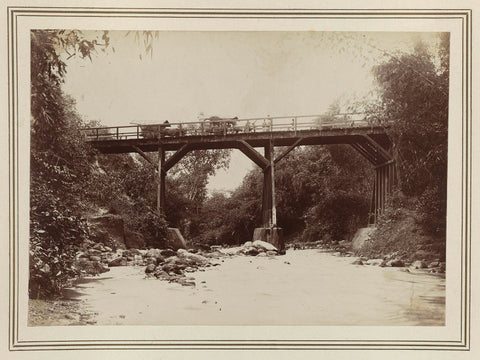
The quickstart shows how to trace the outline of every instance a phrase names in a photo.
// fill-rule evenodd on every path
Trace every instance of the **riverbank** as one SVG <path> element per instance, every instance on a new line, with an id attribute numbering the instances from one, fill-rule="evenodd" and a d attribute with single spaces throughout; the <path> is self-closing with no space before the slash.
<path id="1" fill-rule="evenodd" d="M 193 278 L 194 286 L 184 286 L 152 278 L 146 278 L 144 266 L 125 266 L 112 268 L 110 272 L 82 280 L 66 291 L 64 299 L 52 308 L 55 316 L 48 318 L 49 307 L 44 307 L 45 313 L 38 311 L 39 303 L 31 302 L 31 326 L 44 325 L 423 325 L 443 325 L 445 316 L 445 278 L 438 274 L 411 273 L 392 267 L 353 265 L 354 258 L 338 256 L 320 249 L 301 250 L 289 250 L 285 256 L 266 257 L 248 256 L 226 256 L 222 265 L 199 270 L 188 274 Z M 66 302 L 75 307 L 63 306 L 61 302 Z"/>

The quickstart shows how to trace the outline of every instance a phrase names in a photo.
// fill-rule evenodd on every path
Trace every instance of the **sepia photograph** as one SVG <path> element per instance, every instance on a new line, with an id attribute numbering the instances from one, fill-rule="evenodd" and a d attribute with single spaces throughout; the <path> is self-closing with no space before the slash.
<path id="1" fill-rule="evenodd" d="M 64 29 L 31 31 L 31 141 L 29 326 L 77 325 L 445 325 L 445 249 L 449 66 L 449 33 L 260 32 L 87 31 Z"/>
<path id="2" fill-rule="evenodd" d="M 5 140 L 8 151 L 8 243 L 4 243 L 8 275 L 8 353 L 52 351 L 61 358 L 66 350 L 101 350 L 126 350 L 121 356 L 136 350 L 327 350 L 330 357 L 342 351 L 376 350 L 371 359 L 397 354 L 398 350 L 424 350 L 445 360 L 445 352 L 470 350 L 472 241 L 472 132 L 472 10 L 260 8 L 176 7 L 100 7 L 8 6 L 6 23 L 8 47 L 8 119 Z"/>

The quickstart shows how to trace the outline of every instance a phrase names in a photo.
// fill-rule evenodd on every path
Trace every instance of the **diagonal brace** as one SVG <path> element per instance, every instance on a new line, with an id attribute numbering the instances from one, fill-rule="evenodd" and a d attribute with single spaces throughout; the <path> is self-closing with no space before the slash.
<path id="1" fill-rule="evenodd" d="M 156 165 L 149 157 L 149 156 L 138 147 L 136 145 L 132 145 L 133 149 L 140 155 L 149 163 L 154 166 L 156 166 Z"/>
<path id="2" fill-rule="evenodd" d="M 270 161 L 268 160 L 244 140 L 241 140 L 237 142 L 237 148 L 241 151 L 249 158 L 260 167 L 264 170 L 265 169 L 270 165 Z"/>
<path id="3" fill-rule="evenodd" d="M 364 157 L 372 164 L 375 165 L 378 163 L 375 160 L 375 155 L 370 153 L 359 144 L 361 143 L 350 143 L 351 146 Z"/>
<path id="4" fill-rule="evenodd" d="M 274 162 L 275 164 L 285 157 L 287 155 L 297 146 L 305 139 L 303 138 L 299 138 L 280 155 L 274 160 Z"/>
<path id="5" fill-rule="evenodd" d="M 165 162 L 163 169 L 166 172 L 170 169 L 177 163 L 192 149 L 191 144 L 185 144 L 177 151 L 167 160 Z"/>
<path id="6" fill-rule="evenodd" d="M 378 154 L 382 157 L 384 161 L 388 161 L 393 159 L 393 157 L 380 145 L 377 142 L 367 135 L 362 135 L 362 138 L 372 147 L 376 150 Z"/>

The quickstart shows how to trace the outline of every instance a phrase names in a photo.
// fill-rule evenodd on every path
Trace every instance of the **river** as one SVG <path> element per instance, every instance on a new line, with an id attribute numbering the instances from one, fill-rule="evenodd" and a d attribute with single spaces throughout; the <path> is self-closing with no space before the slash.
<path id="1" fill-rule="evenodd" d="M 316 249 L 288 251 L 286 255 L 272 258 L 240 256 L 225 258 L 221 265 L 192 273 L 196 283 L 196 287 L 185 287 L 175 283 L 145 278 L 144 267 L 116 267 L 98 277 L 82 280 L 67 292 L 71 299 L 80 299 L 89 311 L 97 314 L 95 320 L 97 325 L 423 325 L 445 325 L 445 280 L 443 276 L 420 273 L 410 273 L 397 268 L 384 268 L 373 266 L 352 265 L 353 258 L 336 256 Z"/>

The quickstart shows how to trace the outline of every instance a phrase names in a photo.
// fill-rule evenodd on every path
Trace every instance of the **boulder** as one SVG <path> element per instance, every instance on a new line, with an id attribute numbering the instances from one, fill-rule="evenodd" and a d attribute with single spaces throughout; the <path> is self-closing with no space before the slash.
<path id="1" fill-rule="evenodd" d="M 277 252 L 278 251 L 276 247 L 273 245 L 265 241 L 259 240 L 255 240 L 252 244 L 252 246 L 258 249 L 260 249 L 264 251 L 273 251 Z"/>
<path id="2" fill-rule="evenodd" d="M 364 264 L 362 260 L 361 259 L 357 259 L 351 263 L 354 265 L 362 265 Z"/>
<path id="3" fill-rule="evenodd" d="M 102 253 L 102 251 L 95 249 L 91 248 L 93 249 L 88 249 L 87 252 L 89 256 L 100 256 Z"/>
<path id="4" fill-rule="evenodd" d="M 152 273 L 154 272 L 156 268 L 155 264 L 151 264 L 147 265 L 147 266 L 145 270 L 145 273 L 150 274 L 148 273 Z"/>
<path id="5" fill-rule="evenodd" d="M 276 227 L 271 228 L 258 228 L 254 229 L 253 240 L 253 244 L 255 247 L 255 241 L 259 240 L 273 245 L 279 254 L 285 254 L 285 243 L 283 237 L 283 229 Z M 271 250 L 269 249 L 263 249 L 266 250 Z"/>
<path id="6" fill-rule="evenodd" d="M 177 255 L 179 259 L 186 260 L 188 264 L 201 265 L 205 265 L 209 263 L 208 259 L 202 255 L 196 254 L 191 253 L 183 249 L 179 249 L 177 252 Z"/>
<path id="7" fill-rule="evenodd" d="M 240 246 L 237 247 L 225 248 L 219 250 L 219 251 L 221 254 L 230 255 L 235 255 L 243 253 L 244 247 Z"/>
<path id="8" fill-rule="evenodd" d="M 164 249 L 160 251 L 160 255 L 164 257 L 165 258 L 172 257 L 170 256 L 175 256 L 176 254 L 176 252 L 174 250 L 170 249 Z"/>
<path id="9" fill-rule="evenodd" d="M 164 263 L 161 268 L 164 272 L 169 273 L 182 274 L 182 270 L 188 267 L 189 266 L 185 264 L 180 262 L 174 261 Z"/>
<path id="10" fill-rule="evenodd" d="M 389 260 L 386 265 L 392 267 L 404 267 L 405 265 L 405 263 L 400 259 L 391 259 L 393 260 Z"/>
<path id="11" fill-rule="evenodd" d="M 146 256 L 148 258 L 156 258 L 162 257 L 162 250 L 153 248 L 147 251 Z"/>
<path id="12" fill-rule="evenodd" d="M 411 265 L 412 268 L 417 269 L 422 269 L 427 268 L 427 264 L 423 261 L 417 260 L 418 261 L 414 261 Z"/>
<path id="13" fill-rule="evenodd" d="M 365 262 L 366 265 L 378 266 L 382 264 L 383 263 L 383 259 L 370 259 Z"/>
<path id="14" fill-rule="evenodd" d="M 85 258 L 88 259 L 89 257 L 89 255 L 82 251 L 80 251 L 76 253 L 76 258 L 77 260 L 81 258 Z"/>
<path id="15" fill-rule="evenodd" d="M 243 253 L 246 255 L 253 256 L 257 256 L 259 254 L 259 250 L 255 247 L 248 247 L 243 250 Z"/>
<path id="16" fill-rule="evenodd" d="M 157 258 L 153 257 L 147 257 L 145 260 L 147 265 L 154 264 L 154 265 L 158 265 L 159 262 L 158 262 Z"/>
<path id="17" fill-rule="evenodd" d="M 102 252 L 105 251 L 104 245 L 102 243 L 98 243 L 96 244 L 92 247 L 92 248 L 96 250 L 98 250 Z"/>
<path id="18" fill-rule="evenodd" d="M 92 255 L 88 257 L 90 258 L 89 259 L 92 261 L 101 261 L 101 257 L 93 255 Z"/>
<path id="19" fill-rule="evenodd" d="M 188 286 L 195 287 L 195 285 L 196 285 L 194 281 L 193 281 L 185 278 L 181 278 L 176 281 L 183 286 Z"/>
<path id="20" fill-rule="evenodd" d="M 108 263 L 109 268 L 110 267 L 121 266 L 126 266 L 127 264 L 127 259 L 123 257 L 119 257 L 119 258 L 114 259 Z"/>

